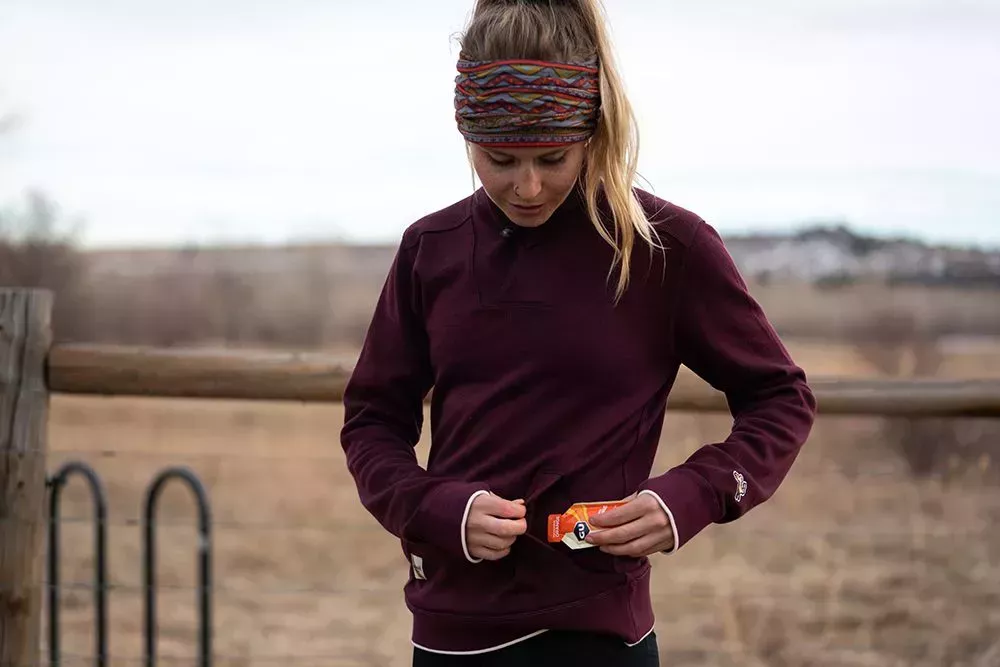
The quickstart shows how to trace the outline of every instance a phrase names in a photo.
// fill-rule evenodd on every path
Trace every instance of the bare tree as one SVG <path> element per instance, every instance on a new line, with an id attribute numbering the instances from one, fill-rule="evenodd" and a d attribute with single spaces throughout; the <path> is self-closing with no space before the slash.
<path id="1" fill-rule="evenodd" d="M 41 191 L 28 190 L 21 206 L 6 205 L 0 208 L 0 284 L 27 288 L 36 287 L 50 289 L 55 293 L 56 300 L 53 316 L 53 327 L 56 339 L 77 338 L 85 335 L 86 292 L 84 284 L 85 264 L 77 248 L 79 224 L 72 223 L 62 216 L 55 201 Z M 0 109 L 0 137 L 11 132 L 17 121 L 16 115 L 5 109 Z"/>

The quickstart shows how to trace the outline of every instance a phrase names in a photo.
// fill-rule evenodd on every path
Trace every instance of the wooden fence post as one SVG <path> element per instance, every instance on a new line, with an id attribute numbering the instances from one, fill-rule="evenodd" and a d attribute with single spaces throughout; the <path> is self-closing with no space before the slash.
<path id="1" fill-rule="evenodd" d="M 29 667 L 40 663 L 41 620 L 43 595 L 42 582 L 45 527 L 47 425 L 49 398 L 45 375 L 46 361 L 51 342 L 51 323 L 52 295 L 49 291 L 0 288 L 0 667 Z"/>

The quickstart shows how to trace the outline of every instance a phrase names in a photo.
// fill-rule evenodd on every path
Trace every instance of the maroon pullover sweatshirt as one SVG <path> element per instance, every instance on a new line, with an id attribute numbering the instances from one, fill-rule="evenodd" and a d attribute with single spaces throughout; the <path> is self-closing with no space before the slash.
<path id="1" fill-rule="evenodd" d="M 595 548 L 577 549 L 546 542 L 546 518 L 577 502 L 616 500 L 638 491 L 654 494 L 675 528 L 675 552 L 710 524 L 731 522 L 769 498 L 786 476 L 812 427 L 816 405 L 802 369 L 794 363 L 744 283 L 717 232 L 695 214 L 641 191 L 636 191 L 666 250 L 652 252 L 640 242 L 634 254 L 630 286 L 617 306 L 613 301 L 616 274 L 608 275 L 613 251 L 590 224 L 582 198 L 575 191 L 547 222 L 538 228 L 514 227 L 481 189 L 467 199 L 415 222 L 403 235 L 344 398 L 346 412 L 341 441 L 363 505 L 400 543 L 411 568 L 404 596 L 414 618 L 412 642 L 433 651 L 475 652 L 493 649 L 549 628 L 613 633 L 632 645 L 653 629 L 649 560 L 608 555 Z M 668 443 L 677 462 L 662 475 L 650 477 L 669 393 L 681 363 L 726 395 L 734 421 L 729 437 L 687 453 Z M 464 527 L 473 498 L 483 491 L 526 501 L 528 530 L 501 561 L 479 561 L 469 556 Z M 430 389 L 430 448 L 426 470 L 418 464 L 414 450 L 422 428 L 422 402 Z"/>

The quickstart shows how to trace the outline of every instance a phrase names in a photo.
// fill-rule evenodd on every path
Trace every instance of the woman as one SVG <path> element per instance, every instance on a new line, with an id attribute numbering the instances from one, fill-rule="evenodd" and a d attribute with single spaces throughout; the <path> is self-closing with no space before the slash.
<path id="1" fill-rule="evenodd" d="M 342 444 L 363 505 L 400 541 L 411 571 L 404 595 L 413 613 L 414 665 L 531 665 L 555 657 L 570 664 L 657 665 L 658 661 L 650 591 L 650 555 L 675 553 L 709 524 L 731 522 L 770 497 L 784 478 L 811 429 L 816 406 L 802 370 L 795 365 L 748 291 L 717 232 L 697 215 L 633 187 L 637 145 L 635 122 L 614 63 L 597 0 L 479 0 L 463 39 L 456 83 L 456 119 L 482 187 L 469 197 L 418 221 L 405 231 L 346 392 Z M 669 392 L 682 363 L 727 395 L 735 423 L 726 441 L 704 445 L 662 475 L 649 478 Z M 579 502 L 625 499 L 625 504 L 596 518 L 584 540 L 548 541 L 546 520 Z M 430 389 L 431 447 L 426 470 L 419 465 L 413 451 L 422 430 L 422 403 Z"/>

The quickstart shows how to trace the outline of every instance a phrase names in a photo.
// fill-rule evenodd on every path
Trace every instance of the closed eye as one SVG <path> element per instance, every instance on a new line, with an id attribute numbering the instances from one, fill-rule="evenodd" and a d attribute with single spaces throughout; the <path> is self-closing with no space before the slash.
<path id="1" fill-rule="evenodd" d="M 545 166 L 558 166 L 566 161 L 567 152 L 563 152 L 557 155 L 549 155 L 538 158 L 539 162 Z M 490 153 L 486 153 L 487 157 L 494 166 L 503 167 L 513 166 L 516 161 L 514 158 L 504 156 L 503 157 Z"/>

